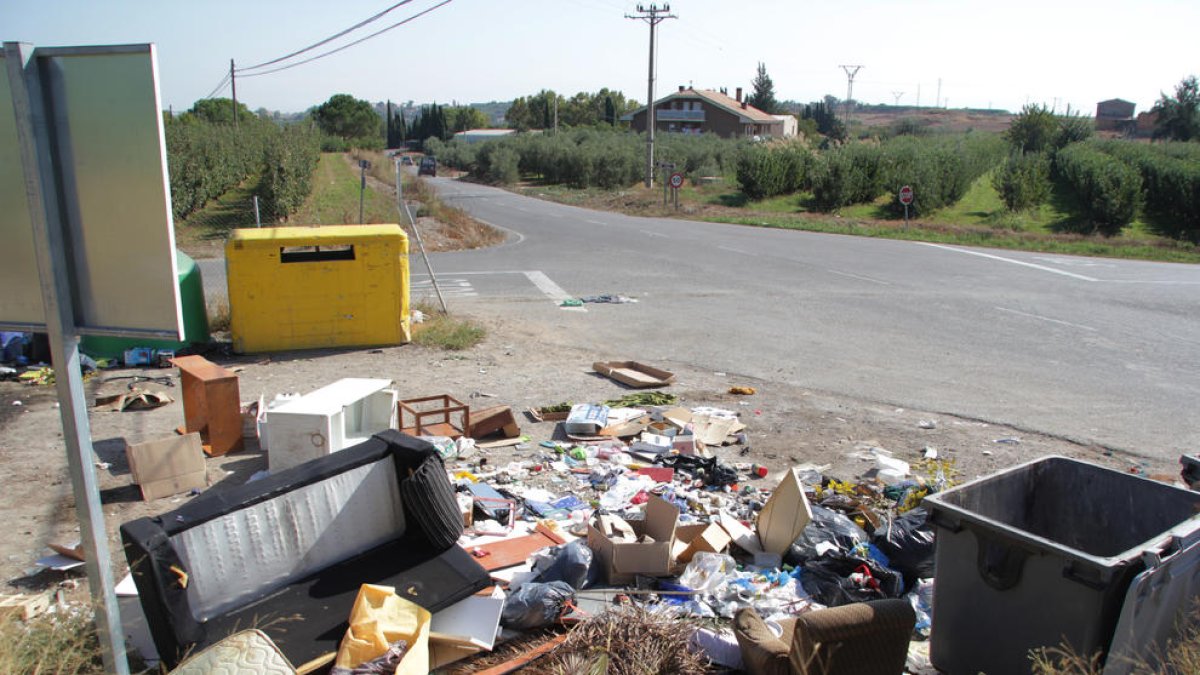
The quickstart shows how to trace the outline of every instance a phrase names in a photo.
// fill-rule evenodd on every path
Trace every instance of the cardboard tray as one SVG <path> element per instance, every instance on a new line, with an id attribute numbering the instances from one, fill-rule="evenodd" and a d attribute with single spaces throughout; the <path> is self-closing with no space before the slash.
<path id="1" fill-rule="evenodd" d="M 674 373 L 656 368 L 634 361 L 614 361 L 610 362 L 593 362 L 593 368 L 596 372 L 634 388 L 646 388 L 666 386 L 674 382 L 675 377 Z"/>

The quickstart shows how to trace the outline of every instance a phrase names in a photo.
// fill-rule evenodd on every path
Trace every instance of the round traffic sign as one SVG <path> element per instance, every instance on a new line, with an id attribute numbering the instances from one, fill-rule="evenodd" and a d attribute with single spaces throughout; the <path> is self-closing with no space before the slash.
<path id="1" fill-rule="evenodd" d="M 911 186 L 905 185 L 899 190 L 899 202 L 907 206 L 913 202 L 913 190 Z"/>
<path id="2" fill-rule="evenodd" d="M 683 184 L 683 176 L 680 172 L 676 172 L 671 174 L 668 180 L 670 187 L 676 189 L 681 188 Z"/>

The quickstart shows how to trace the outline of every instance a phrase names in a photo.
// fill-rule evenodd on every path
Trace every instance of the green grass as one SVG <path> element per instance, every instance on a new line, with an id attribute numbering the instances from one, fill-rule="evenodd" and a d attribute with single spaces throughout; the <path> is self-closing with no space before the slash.
<path id="1" fill-rule="evenodd" d="M 177 225 L 176 232 L 179 245 L 184 249 L 195 248 L 212 247 L 225 240 L 233 229 L 255 227 L 253 195 L 258 188 L 261 174 L 248 179 L 211 202 Z"/>
<path id="2" fill-rule="evenodd" d="M 422 323 L 413 325 L 413 342 L 419 345 L 453 351 L 461 351 L 476 346 L 486 337 L 486 330 L 474 321 L 441 313 L 430 305 L 422 303 L 415 307 L 426 316 Z"/>
<path id="3" fill-rule="evenodd" d="M 360 176 L 357 169 L 351 165 L 343 153 L 322 153 L 313 177 L 313 191 L 289 221 L 302 225 L 335 225 L 359 223 Z M 363 197 L 363 223 L 396 223 L 401 221 L 393 196 L 384 191 L 374 190 L 369 181 Z"/>

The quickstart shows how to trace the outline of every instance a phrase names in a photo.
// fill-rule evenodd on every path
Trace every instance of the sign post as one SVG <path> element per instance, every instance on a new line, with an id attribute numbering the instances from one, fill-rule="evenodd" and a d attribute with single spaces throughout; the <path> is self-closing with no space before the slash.
<path id="1" fill-rule="evenodd" d="M 906 228 L 909 224 L 909 206 L 913 203 L 914 195 L 912 186 L 906 185 L 899 190 L 899 202 L 904 205 L 905 215 L 905 222 Z"/>
<path id="2" fill-rule="evenodd" d="M 370 162 L 367 160 L 359 160 L 360 172 L 360 201 L 359 224 L 363 224 L 364 216 L 364 199 L 366 182 L 365 175 L 365 171 L 370 168 Z"/>
<path id="3" fill-rule="evenodd" d="M 673 201 L 677 211 L 679 208 L 679 190 L 683 184 L 683 175 L 679 172 L 674 172 L 669 177 L 668 182 L 672 191 Z"/>

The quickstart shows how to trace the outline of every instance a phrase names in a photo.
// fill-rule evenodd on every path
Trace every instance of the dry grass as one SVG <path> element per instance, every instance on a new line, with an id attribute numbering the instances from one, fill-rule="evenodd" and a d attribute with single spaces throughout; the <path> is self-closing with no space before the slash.
<path id="1" fill-rule="evenodd" d="M 78 675 L 104 672 L 99 645 L 90 613 L 78 608 L 37 617 L 27 623 L 19 620 L 2 621 L 0 627 L 0 673 L 39 675 L 45 674 Z"/>
<path id="2" fill-rule="evenodd" d="M 707 672 L 707 660 L 700 654 L 689 650 L 688 643 L 696 625 L 683 620 L 668 618 L 651 613 L 639 606 L 614 610 L 591 618 L 577 626 L 562 645 L 550 655 L 533 665 L 527 672 L 548 675 L 588 675 L 599 672 L 608 675 L 641 675 L 648 673 L 698 674 Z"/>
<path id="3" fill-rule="evenodd" d="M 224 332 L 230 330 L 231 315 L 228 301 L 224 300 L 219 300 L 212 303 L 207 306 L 208 314 L 208 325 L 211 333 Z"/>
<path id="4" fill-rule="evenodd" d="M 1161 653 L 1155 652 L 1152 665 L 1146 658 L 1132 664 L 1130 671 L 1136 675 L 1195 675 L 1200 672 L 1200 600 L 1195 600 L 1187 616 L 1181 618 L 1178 634 Z M 1057 647 L 1034 650 L 1030 655 L 1032 674 L 1037 675 L 1100 675 L 1103 670 L 1099 653 L 1088 656 L 1080 655 L 1071 645 L 1063 644 Z"/>

